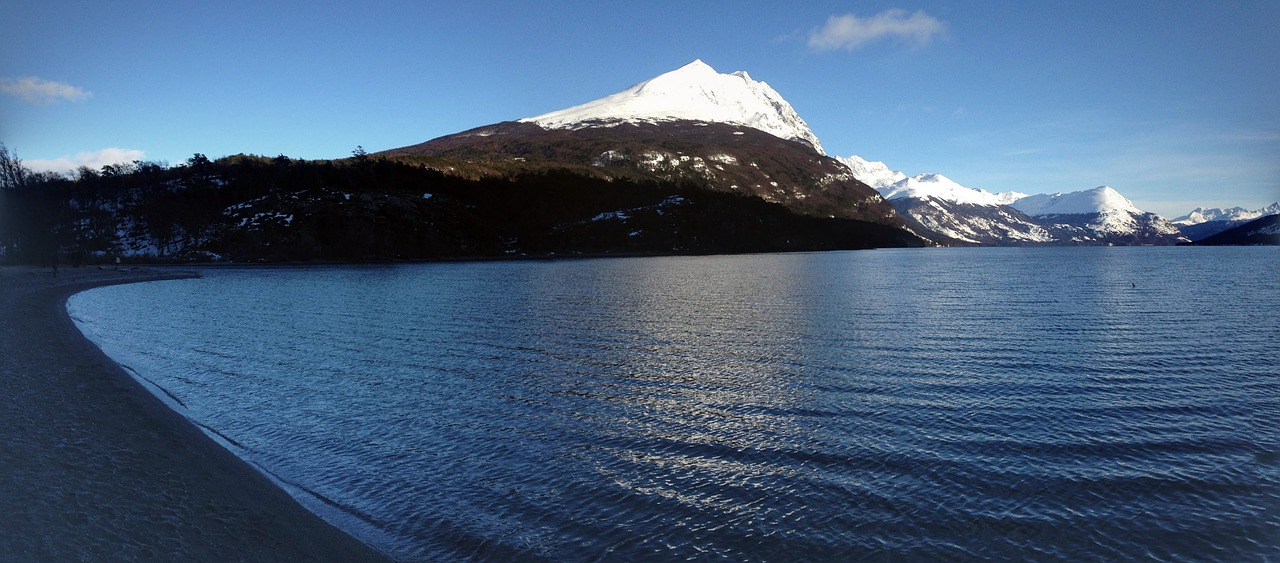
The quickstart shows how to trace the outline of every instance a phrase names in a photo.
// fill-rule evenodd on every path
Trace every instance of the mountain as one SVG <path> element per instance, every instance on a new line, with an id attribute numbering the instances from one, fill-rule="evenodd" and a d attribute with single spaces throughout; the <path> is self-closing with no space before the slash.
<path id="1" fill-rule="evenodd" d="M 377 154 L 476 177 L 498 177 L 560 169 L 594 179 L 684 183 L 717 192 L 737 194 L 780 205 L 794 213 L 815 217 L 857 220 L 901 231 L 906 224 L 877 192 L 858 180 L 846 166 L 824 154 L 816 136 L 785 99 L 765 83 L 752 80 L 745 72 L 721 74 L 699 60 L 601 99 L 528 118 L 489 125 Z"/>
<path id="2" fill-rule="evenodd" d="M 783 97 L 766 83 L 752 80 L 744 70 L 722 75 L 699 59 L 687 65 L 632 86 L 618 93 L 573 107 L 518 120 L 523 123 L 535 123 L 547 129 L 571 129 L 641 123 L 660 123 L 686 120 L 745 126 L 769 133 L 778 137 L 807 144 L 820 154 L 825 154 L 818 139 L 806 123 Z"/>
<path id="3" fill-rule="evenodd" d="M 1187 237 L 1194 241 L 1198 241 L 1261 217 L 1280 214 L 1280 202 L 1257 210 L 1250 211 L 1240 207 L 1235 207 L 1227 209 L 1213 208 L 1208 209 L 1198 208 L 1183 216 L 1171 220 Z"/>
<path id="4" fill-rule="evenodd" d="M 1280 215 L 1272 214 L 1239 225 L 1193 243 L 1199 245 L 1280 245 Z"/>
<path id="5" fill-rule="evenodd" d="M 914 230 L 936 241 L 951 244 L 1006 245 L 1044 244 L 1172 244 L 1184 241 L 1177 229 L 1158 216 L 1139 209 L 1113 189 L 1105 186 L 1080 192 L 1034 195 L 1015 192 L 995 193 L 963 186 L 940 174 L 922 174 L 910 177 L 883 164 L 854 156 L 840 159 L 860 179 L 876 188 Z"/>
<path id="6" fill-rule="evenodd" d="M 1034 218 L 1043 225 L 1050 224 L 1053 228 L 1076 231 L 1066 242 L 1081 244 L 1175 244 L 1188 241 L 1179 230 L 1159 215 L 1140 210 L 1110 186 L 1102 186 L 1077 192 L 1035 195 L 1017 200 L 1010 206 Z"/>

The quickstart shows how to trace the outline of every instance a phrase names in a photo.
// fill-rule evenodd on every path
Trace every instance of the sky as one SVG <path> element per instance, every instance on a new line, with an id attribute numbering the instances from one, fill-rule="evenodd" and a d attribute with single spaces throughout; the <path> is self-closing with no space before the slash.
<path id="1" fill-rule="evenodd" d="M 874 159 L 911 175 L 937 171 L 966 186 L 997 192 L 1054 193 L 1111 185 L 1141 208 L 1172 218 L 1198 207 L 1262 207 L 1280 199 L 1280 6 L 1276 0 L 1003 2 L 870 1 L 530 2 L 238 2 L 75 2 L 44 0 L 0 5 L 0 140 L 32 169 L 68 169 L 136 159 L 180 164 L 197 152 L 213 158 L 239 153 L 341 159 L 360 146 L 370 152 L 400 147 L 483 125 L 527 117 L 588 102 L 699 59 L 723 73 L 744 70 L 782 94 L 813 129 L 830 155 Z"/>

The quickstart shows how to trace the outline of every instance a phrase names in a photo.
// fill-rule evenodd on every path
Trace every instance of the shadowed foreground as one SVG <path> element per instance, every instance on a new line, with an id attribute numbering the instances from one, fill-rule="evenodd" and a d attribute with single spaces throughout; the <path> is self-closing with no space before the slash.
<path id="1" fill-rule="evenodd" d="M 385 558 L 307 511 L 274 483 L 220 446 L 150 394 L 79 333 L 64 310 L 67 296 L 94 286 L 186 276 L 180 272 L 152 270 L 61 269 L 56 280 L 49 269 L 8 267 L 0 270 L 0 432 L 0 561 L 146 560 L 223 561 L 379 561 Z"/>

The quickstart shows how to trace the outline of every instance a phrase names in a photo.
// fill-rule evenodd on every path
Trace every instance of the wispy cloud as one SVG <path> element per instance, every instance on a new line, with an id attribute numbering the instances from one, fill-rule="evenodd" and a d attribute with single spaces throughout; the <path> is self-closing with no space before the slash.
<path id="1" fill-rule="evenodd" d="M 93 95 L 82 88 L 65 83 L 47 80 L 33 76 L 17 78 L 0 78 L 0 92 L 15 96 L 29 103 L 37 105 L 50 105 L 59 101 L 83 102 Z"/>
<path id="2" fill-rule="evenodd" d="M 878 40 L 887 39 L 896 39 L 920 47 L 925 45 L 946 31 L 946 24 L 920 10 L 910 14 L 904 9 L 891 9 L 869 17 L 860 17 L 852 13 L 843 15 L 829 17 L 824 26 L 815 29 L 809 34 L 808 43 L 810 48 L 820 51 L 844 50 L 851 51 Z"/>
<path id="3" fill-rule="evenodd" d="M 1045 153 L 1046 149 L 1038 147 L 1034 148 L 1026 148 L 1009 150 L 1002 153 L 1002 156 L 1009 157 L 1025 156 Z"/>
<path id="4" fill-rule="evenodd" d="M 65 156 L 48 160 L 33 159 L 23 161 L 24 165 L 31 170 L 39 172 L 69 173 L 83 166 L 96 170 L 106 165 L 111 164 L 127 163 L 143 159 L 145 152 L 141 150 L 110 147 L 96 151 L 80 152 L 73 156 Z"/>

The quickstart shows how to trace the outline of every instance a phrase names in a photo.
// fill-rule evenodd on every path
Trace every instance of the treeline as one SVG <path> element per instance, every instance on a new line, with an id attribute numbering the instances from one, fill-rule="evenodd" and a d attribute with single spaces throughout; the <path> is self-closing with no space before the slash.
<path id="1" fill-rule="evenodd" d="M 700 253 L 830 249 L 919 244 L 917 239 L 898 229 L 854 221 L 802 216 L 755 198 L 711 191 L 697 184 L 598 178 L 563 170 L 526 171 L 512 176 L 468 178 L 421 163 L 367 155 L 358 149 L 352 158 L 333 161 L 238 155 L 212 160 L 198 154 L 177 166 L 140 162 L 79 171 L 71 176 L 29 173 L 6 148 L 0 166 L 9 166 L 0 195 L 0 259 L 12 263 L 100 263 L 121 260 L 185 262 L 208 261 L 377 261 L 562 254 Z"/>

